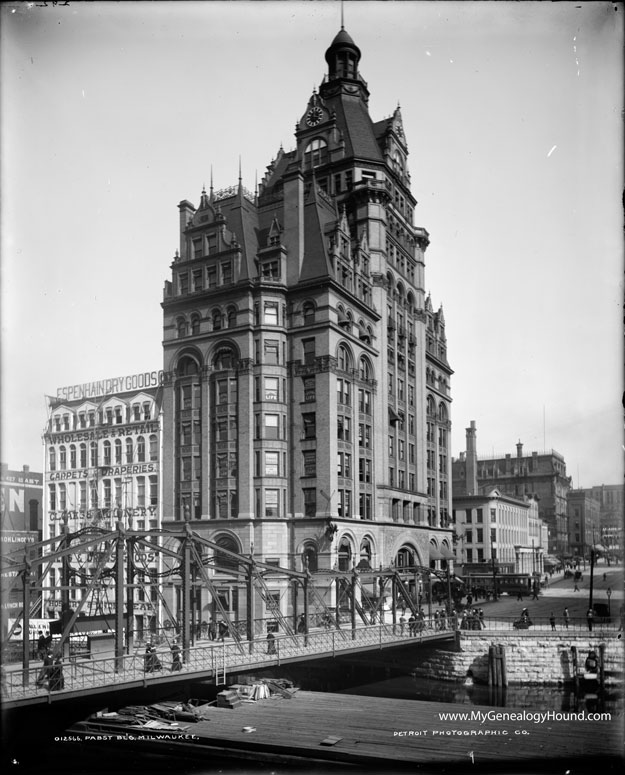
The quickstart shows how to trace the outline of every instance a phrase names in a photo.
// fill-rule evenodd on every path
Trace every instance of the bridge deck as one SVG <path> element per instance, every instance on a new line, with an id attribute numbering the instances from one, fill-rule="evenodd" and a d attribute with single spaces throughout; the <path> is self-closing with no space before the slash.
<path id="1" fill-rule="evenodd" d="M 354 629 L 312 631 L 308 635 L 280 636 L 274 639 L 271 651 L 267 641 L 242 641 L 240 646 L 233 642 L 208 642 L 190 648 L 188 658 L 179 672 L 170 672 L 171 659 L 167 650 L 159 656 L 163 670 L 146 673 L 143 652 L 124 656 L 118 660 L 112 657 L 101 659 L 78 659 L 64 665 L 64 689 L 52 691 L 36 685 L 41 666 L 29 668 L 26 683 L 22 668 L 7 670 L 4 677 L 3 706 L 7 708 L 38 704 L 47 704 L 62 699 L 156 684 L 173 683 L 183 680 L 214 677 L 218 684 L 224 683 L 228 674 L 301 661 L 376 650 L 409 644 L 454 639 L 455 630 L 425 630 L 412 636 L 398 625 L 383 624 L 364 626 Z"/>

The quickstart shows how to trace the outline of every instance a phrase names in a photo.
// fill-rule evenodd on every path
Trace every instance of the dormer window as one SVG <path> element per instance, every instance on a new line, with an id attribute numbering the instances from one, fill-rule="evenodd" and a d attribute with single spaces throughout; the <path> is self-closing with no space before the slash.
<path id="1" fill-rule="evenodd" d="M 204 255 L 203 241 L 203 237 L 193 238 L 193 257 L 196 258 L 200 257 Z"/>
<path id="2" fill-rule="evenodd" d="M 326 142 L 320 138 L 316 138 L 307 145 L 304 154 L 304 169 L 310 169 L 328 163 L 328 147 Z"/>

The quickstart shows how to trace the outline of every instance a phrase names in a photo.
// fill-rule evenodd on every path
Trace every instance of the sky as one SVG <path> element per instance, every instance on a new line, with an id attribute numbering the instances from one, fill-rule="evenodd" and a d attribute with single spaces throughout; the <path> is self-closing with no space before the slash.
<path id="1" fill-rule="evenodd" d="M 343 3 L 345 27 L 363 53 L 359 68 L 371 91 L 369 110 L 374 121 L 390 116 L 400 104 L 408 146 L 416 225 L 427 228 L 431 242 L 426 254 L 426 285 L 436 309 L 443 304 L 452 376 L 452 455 L 465 449 L 465 428 L 476 421 L 478 455 L 515 454 L 518 440 L 527 452 L 553 448 L 563 455 L 575 488 L 623 482 L 622 341 L 623 261 L 623 4 L 606 2 L 454 2 L 353 0 Z M 293 149 L 295 124 L 326 71 L 324 54 L 341 25 L 341 4 L 335 0 L 82 3 L 41 2 L 3 3 L 0 8 L 1 208 L 1 459 L 13 469 L 43 470 L 42 432 L 47 418 L 45 395 L 55 395 L 58 387 L 162 368 L 162 292 L 178 242 L 178 203 L 185 198 L 196 204 L 212 173 L 216 190 L 237 183 L 240 162 L 244 185 L 251 191 L 281 147 Z"/>

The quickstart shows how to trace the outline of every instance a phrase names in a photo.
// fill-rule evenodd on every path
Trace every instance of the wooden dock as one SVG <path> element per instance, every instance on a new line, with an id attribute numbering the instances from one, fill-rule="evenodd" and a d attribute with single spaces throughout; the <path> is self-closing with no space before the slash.
<path id="1" fill-rule="evenodd" d="M 191 758 L 227 757 L 273 761 L 310 763 L 380 769 L 425 766 L 429 769 L 464 770 L 473 765 L 487 769 L 512 764 L 525 770 L 534 763 L 574 764 L 572 771 L 578 773 L 583 765 L 596 768 L 598 760 L 619 760 L 623 753 L 623 718 L 613 718 L 609 721 L 565 720 L 497 720 L 496 713 L 523 714 L 524 710 L 457 704 L 439 703 L 298 691 L 292 699 L 278 697 L 242 705 L 234 709 L 210 707 L 207 720 L 189 725 L 185 739 L 171 738 L 159 741 L 138 741 L 125 744 Z M 438 714 L 477 713 L 490 714 L 490 719 L 451 720 Z"/>

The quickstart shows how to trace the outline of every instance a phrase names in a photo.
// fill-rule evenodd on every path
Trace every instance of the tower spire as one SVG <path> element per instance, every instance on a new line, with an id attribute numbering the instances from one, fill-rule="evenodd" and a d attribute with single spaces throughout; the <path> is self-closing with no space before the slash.
<path id="1" fill-rule="evenodd" d="M 345 29 L 344 28 L 344 0 L 341 0 L 340 4 L 341 12 L 341 30 Z"/>

